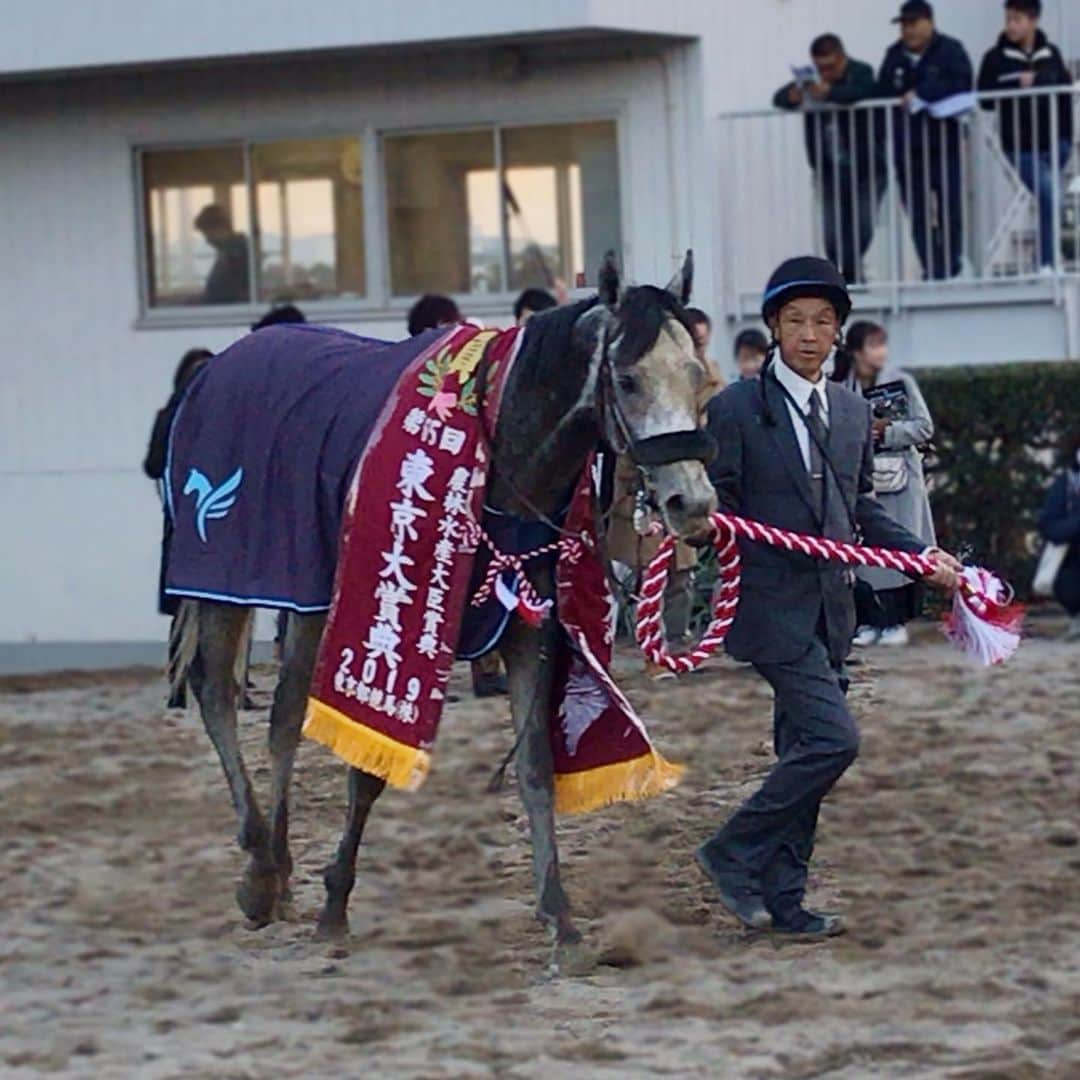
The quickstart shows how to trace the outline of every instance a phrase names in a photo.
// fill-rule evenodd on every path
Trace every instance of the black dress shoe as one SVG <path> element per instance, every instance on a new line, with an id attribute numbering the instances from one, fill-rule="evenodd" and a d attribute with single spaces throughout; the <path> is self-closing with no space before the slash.
<path id="1" fill-rule="evenodd" d="M 833 937 L 844 933 L 846 929 L 842 917 L 836 914 L 824 913 L 817 913 L 800 908 L 794 914 L 781 919 L 773 918 L 772 925 L 773 932 L 794 936 L 817 938 Z"/>
<path id="2" fill-rule="evenodd" d="M 726 909 L 748 928 L 757 930 L 768 929 L 772 924 L 772 917 L 766 909 L 761 895 L 740 875 L 726 872 L 717 866 L 707 850 L 707 844 L 699 848 L 695 855 L 698 865 L 717 890 L 721 902 Z"/>

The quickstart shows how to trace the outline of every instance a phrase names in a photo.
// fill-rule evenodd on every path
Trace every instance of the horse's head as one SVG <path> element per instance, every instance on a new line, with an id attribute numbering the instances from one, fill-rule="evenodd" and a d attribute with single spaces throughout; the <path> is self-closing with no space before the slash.
<path id="1" fill-rule="evenodd" d="M 602 328 L 597 344 L 599 350 L 598 395 L 605 438 L 615 449 L 630 456 L 638 466 L 647 496 L 673 534 L 691 542 L 704 543 L 712 533 L 709 518 L 718 504 L 705 468 L 716 448 L 700 423 L 703 395 L 711 375 L 697 358 L 684 306 L 690 295 L 692 263 L 689 253 L 682 270 L 665 289 L 642 285 L 621 293 L 613 260 L 606 264 L 601 276 L 601 298 L 605 301 L 597 316 Z"/>

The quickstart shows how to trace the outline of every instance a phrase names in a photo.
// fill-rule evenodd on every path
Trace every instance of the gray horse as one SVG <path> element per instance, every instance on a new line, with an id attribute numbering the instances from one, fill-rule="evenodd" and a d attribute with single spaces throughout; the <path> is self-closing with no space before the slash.
<path id="1" fill-rule="evenodd" d="M 534 316 L 529 325 L 507 384 L 494 438 L 488 502 L 498 509 L 526 517 L 557 517 L 593 449 L 603 443 L 638 460 L 648 492 L 672 533 L 694 542 L 705 542 L 716 501 L 704 467 L 703 435 L 698 429 L 697 393 L 707 374 L 695 357 L 683 307 L 689 296 L 689 262 L 666 290 L 644 285 L 622 293 L 612 259 L 603 269 L 599 296 Z M 288 842 L 289 785 L 325 614 L 290 614 L 270 719 L 271 794 L 269 819 L 260 810 L 238 744 L 234 667 L 252 615 L 250 607 L 188 599 L 182 612 L 175 682 L 187 678 L 198 700 L 205 727 L 220 756 L 240 823 L 239 844 L 251 857 L 237 888 L 237 903 L 254 926 L 270 923 L 287 895 L 292 866 Z M 507 667 L 517 744 L 516 769 L 520 793 L 530 824 L 538 915 L 553 930 L 558 946 L 580 941 L 560 879 L 553 810 L 553 765 L 547 725 L 559 629 L 552 618 L 536 629 L 515 618 L 499 645 Z M 347 904 L 354 883 L 357 852 L 369 812 L 384 787 L 384 780 L 354 768 L 349 770 L 347 823 L 335 857 L 323 872 L 327 896 L 317 925 L 322 936 L 340 936 L 348 931 Z M 543 596 L 555 594 L 551 570 L 534 572 L 533 583 Z"/>

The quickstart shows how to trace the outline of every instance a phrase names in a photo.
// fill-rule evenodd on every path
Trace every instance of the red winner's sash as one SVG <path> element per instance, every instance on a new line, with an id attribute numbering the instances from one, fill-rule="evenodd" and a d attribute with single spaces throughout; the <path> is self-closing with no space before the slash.
<path id="1" fill-rule="evenodd" d="M 475 551 L 475 523 L 481 509 L 487 464 L 475 383 L 477 364 L 489 349 L 487 383 L 500 376 L 517 342 L 518 332 L 481 331 L 467 324 L 438 339 L 407 368 L 390 397 L 356 469 L 348 495 L 331 608 L 316 665 L 303 733 L 353 765 L 408 790 L 418 787 L 426 776 L 452 664 Z"/>

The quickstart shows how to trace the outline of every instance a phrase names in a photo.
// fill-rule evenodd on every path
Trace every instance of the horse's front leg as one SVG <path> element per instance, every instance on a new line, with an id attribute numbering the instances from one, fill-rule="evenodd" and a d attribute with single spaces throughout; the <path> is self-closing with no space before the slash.
<path id="1" fill-rule="evenodd" d="M 304 615 L 293 614 L 287 619 L 285 639 L 282 645 L 282 661 L 270 716 L 269 741 L 271 772 L 270 832 L 272 853 L 280 884 L 280 900 L 289 901 L 289 885 L 293 864 L 288 842 L 289 791 L 294 763 L 319 644 L 326 616 L 320 613 Z"/>
<path id="2" fill-rule="evenodd" d="M 355 881 L 355 868 L 357 853 L 371 807 L 386 786 L 383 779 L 355 768 L 350 768 L 348 776 L 349 797 L 345 831 L 339 844 L 334 861 L 325 868 L 323 874 L 326 891 L 326 900 L 319 917 L 316 935 L 321 939 L 332 939 L 346 936 L 349 929 L 347 913 L 348 900 Z"/>
<path id="3" fill-rule="evenodd" d="M 554 656 L 558 641 L 558 628 L 550 618 L 537 630 L 515 619 L 506 633 L 502 647 L 509 683 L 513 720 L 518 739 L 516 766 L 520 796 L 529 820 L 539 918 L 553 929 L 558 946 L 576 944 L 582 939 L 570 916 L 570 906 L 561 883 L 554 820 L 554 770 L 549 728 Z"/>

